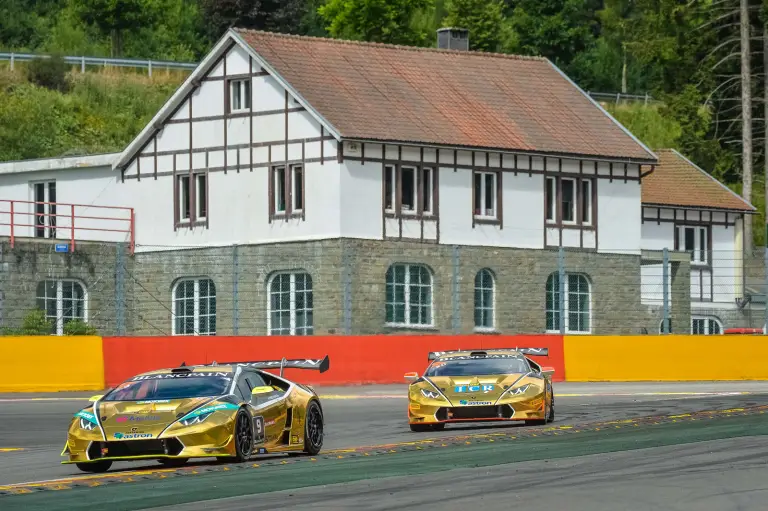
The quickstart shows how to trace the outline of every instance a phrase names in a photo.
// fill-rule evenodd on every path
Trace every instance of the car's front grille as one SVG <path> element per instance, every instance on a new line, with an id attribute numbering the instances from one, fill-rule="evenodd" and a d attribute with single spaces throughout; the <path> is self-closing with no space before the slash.
<path id="1" fill-rule="evenodd" d="M 444 407 L 439 409 L 436 415 L 437 420 L 442 421 L 456 419 L 496 419 L 503 418 L 510 419 L 514 414 L 514 410 L 508 405 L 501 405 L 499 406 L 477 406 L 455 407 Z"/>
<path id="2" fill-rule="evenodd" d="M 98 442 L 92 443 L 88 451 L 89 459 L 135 456 L 168 455 L 174 456 L 179 454 L 183 450 L 183 446 L 180 441 L 175 438 L 170 438 L 166 439 L 138 440 Z"/>

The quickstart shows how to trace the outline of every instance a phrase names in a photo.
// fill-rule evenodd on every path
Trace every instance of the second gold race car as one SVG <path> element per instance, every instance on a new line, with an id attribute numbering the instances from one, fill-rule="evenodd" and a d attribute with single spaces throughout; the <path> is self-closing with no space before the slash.
<path id="1" fill-rule="evenodd" d="M 523 421 L 527 424 L 545 424 L 554 420 L 555 414 L 554 394 L 552 384 L 553 368 L 543 368 L 525 355 L 548 356 L 548 348 L 517 348 L 436 352 L 429 353 L 430 364 L 422 376 L 415 373 L 406 373 L 405 378 L 410 383 L 408 391 L 408 422 L 412 431 L 424 431 L 444 429 L 446 423 L 487 421 Z"/>
<path id="2" fill-rule="evenodd" d="M 324 422 L 322 407 L 318 396 L 312 388 L 283 378 L 283 368 L 311 369 L 326 372 L 330 366 L 328 356 L 321 360 L 302 359 L 201 365 L 158 370 L 134 376 L 103 395 L 91 397 L 91 404 L 74 415 L 62 455 L 69 458 L 65 463 L 73 463 L 84 472 L 105 472 L 116 461 L 156 459 L 166 466 L 181 466 L 191 458 L 215 458 L 239 462 L 245 461 L 255 454 L 280 453 L 297 453 L 318 454 L 323 444 Z M 264 370 L 280 368 L 280 377 Z"/>

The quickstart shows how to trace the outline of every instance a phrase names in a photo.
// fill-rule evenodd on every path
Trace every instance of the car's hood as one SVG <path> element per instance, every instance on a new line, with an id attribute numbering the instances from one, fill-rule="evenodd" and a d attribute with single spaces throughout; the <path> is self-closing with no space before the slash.
<path id="1" fill-rule="evenodd" d="M 495 402 L 507 389 L 521 378 L 524 374 L 508 374 L 506 375 L 460 376 L 427 377 L 454 405 L 467 404 L 460 401 L 477 402 Z"/>
<path id="2" fill-rule="evenodd" d="M 122 440 L 156 438 L 166 427 L 192 410 L 210 401 L 211 397 L 193 398 L 169 400 L 99 402 L 98 407 L 99 415 L 107 440 Z"/>

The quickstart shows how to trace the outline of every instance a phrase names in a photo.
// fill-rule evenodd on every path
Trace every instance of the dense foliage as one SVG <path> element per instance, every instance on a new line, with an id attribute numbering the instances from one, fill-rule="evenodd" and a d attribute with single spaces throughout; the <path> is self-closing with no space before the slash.
<path id="1" fill-rule="evenodd" d="M 200 59 L 228 27 L 235 25 L 280 32 L 422 46 L 435 46 L 437 27 L 458 26 L 469 28 L 472 50 L 545 55 L 587 91 L 649 94 L 658 101 L 650 105 L 608 105 L 619 120 L 653 148 L 674 147 L 738 191 L 742 180 L 742 143 L 739 20 L 739 0 L 3 0 L 0 4 L 0 50 L 10 50 L 98 56 L 119 55 L 130 57 L 192 61 Z M 71 76 L 61 83 L 60 71 L 38 68 L 26 76 L 0 74 L 0 159 L 38 157 L 71 152 L 117 150 L 127 143 L 178 83 L 179 76 L 170 80 L 118 79 L 111 75 Z M 751 88 L 754 99 L 752 121 L 755 178 L 753 202 L 761 205 L 764 161 L 763 64 L 764 1 L 748 0 L 751 32 Z M 755 241 L 763 241 L 763 228 L 755 228 Z"/>

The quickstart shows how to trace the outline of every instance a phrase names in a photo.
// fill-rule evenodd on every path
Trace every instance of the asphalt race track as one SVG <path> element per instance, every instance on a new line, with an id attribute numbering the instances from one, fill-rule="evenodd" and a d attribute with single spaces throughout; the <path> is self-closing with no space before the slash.
<path id="1" fill-rule="evenodd" d="M 258 498 L 258 508 L 246 497 L 230 497 L 183 505 L 183 509 L 270 509 L 306 507 L 333 509 L 399 509 L 416 505 L 427 508 L 461 509 L 481 500 L 493 509 L 508 509 L 510 504 L 575 509 L 696 509 L 765 509 L 768 456 L 768 422 L 768 382 L 732 382 L 726 383 L 692 383 L 556 384 L 556 420 L 552 427 L 562 432 L 561 443 L 542 444 L 542 432 L 517 425 L 448 426 L 444 432 L 411 433 L 405 421 L 405 385 L 319 388 L 327 420 L 324 452 L 343 459 L 345 452 L 369 446 L 396 445 L 439 437 L 445 450 L 432 456 L 436 463 L 416 469 L 410 453 L 391 449 L 389 458 L 370 455 L 364 472 L 343 475 L 316 482 L 306 488 L 284 487 L 286 478 Z M 91 393 L 70 394 L 47 395 L 0 395 L 0 494 L 7 485 L 84 477 L 75 467 L 60 464 L 67 424 Z M 450 454 L 477 436 L 516 439 L 514 458 L 522 462 L 507 465 L 509 458 L 490 462 L 494 467 L 468 463 L 471 456 L 451 458 Z M 96 490 L 77 488 L 64 492 L 42 492 L 35 496 L 19 495 L 0 497 L 0 508 L 34 509 L 33 498 Z M 215 477 L 217 488 L 231 481 L 234 487 L 249 470 L 234 470 L 174 479 L 203 481 Z M 704 411 L 737 411 L 765 407 L 758 415 L 739 418 L 700 416 L 647 421 L 644 417 L 682 417 Z M 159 471 L 158 462 L 116 463 L 108 474 L 113 477 L 141 470 Z M 125 503 L 124 510 L 182 503 L 171 493 L 143 507 Z M 610 432 L 616 426 L 585 427 L 603 422 L 637 427 Z M 191 470 L 205 471 L 211 463 L 190 464 Z M 632 505 L 615 507 L 616 497 L 627 498 Z M 584 429 L 578 443 L 565 434 Z M 167 482 L 155 481 L 147 484 L 160 491 Z M 319 469 L 298 462 L 295 470 Z M 131 492 L 131 484 L 119 485 L 122 492 Z M 377 506 L 368 501 L 386 496 Z M 248 482 L 240 495 L 252 492 Z M 530 487 L 551 491 L 531 493 Z M 474 453 L 490 461 L 492 455 Z M 660 437 L 669 445 L 659 448 Z M 81 493 L 78 502 L 91 498 Z"/>

